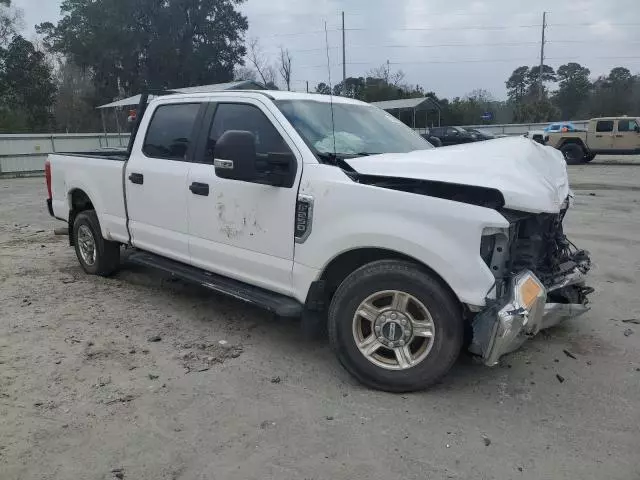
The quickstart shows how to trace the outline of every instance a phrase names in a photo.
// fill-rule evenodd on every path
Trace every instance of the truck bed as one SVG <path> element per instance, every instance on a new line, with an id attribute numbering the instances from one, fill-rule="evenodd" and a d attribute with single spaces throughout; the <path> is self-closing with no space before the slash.
<path id="1" fill-rule="evenodd" d="M 73 195 L 86 194 L 89 198 L 101 219 L 101 225 L 103 236 L 109 240 L 127 241 L 125 206 L 123 188 L 123 170 L 128 156 L 126 151 L 120 150 L 57 154 L 52 154 L 48 156 L 51 172 L 52 198 L 52 207 L 55 217 L 67 221 Z"/>

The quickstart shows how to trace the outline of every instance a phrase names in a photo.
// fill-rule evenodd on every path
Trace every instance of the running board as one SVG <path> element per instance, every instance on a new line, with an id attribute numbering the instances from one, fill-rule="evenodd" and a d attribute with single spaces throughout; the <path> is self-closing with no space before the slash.
<path id="1" fill-rule="evenodd" d="M 295 299 L 216 274 L 160 256 L 150 253 L 137 251 L 130 254 L 126 259 L 130 262 L 142 266 L 155 268 L 172 274 L 188 282 L 198 284 L 213 291 L 224 294 L 265 309 L 283 317 L 297 317 L 301 315 L 303 310 L 303 305 Z"/>

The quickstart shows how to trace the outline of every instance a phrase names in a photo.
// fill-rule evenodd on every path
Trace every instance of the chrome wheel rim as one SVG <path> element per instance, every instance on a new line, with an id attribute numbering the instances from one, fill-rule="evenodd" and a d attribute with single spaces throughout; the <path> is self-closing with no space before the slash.
<path id="1" fill-rule="evenodd" d="M 411 294 L 397 290 L 386 290 L 373 294 L 360 303 L 353 317 L 353 337 L 358 349 L 368 361 L 382 368 L 390 370 L 405 370 L 416 366 L 427 357 L 433 346 L 435 338 L 435 327 L 432 316 L 424 304 Z"/>
<path id="2" fill-rule="evenodd" d="M 96 260 L 96 248 L 94 236 L 89 227 L 85 225 L 81 225 L 78 229 L 78 233 L 77 238 L 80 254 L 84 263 L 90 266 L 94 265 Z"/>

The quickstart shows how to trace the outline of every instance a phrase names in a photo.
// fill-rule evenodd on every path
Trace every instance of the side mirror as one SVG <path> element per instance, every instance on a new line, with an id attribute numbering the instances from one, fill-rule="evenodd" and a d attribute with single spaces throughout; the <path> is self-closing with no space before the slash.
<path id="1" fill-rule="evenodd" d="M 257 158 L 256 151 L 256 137 L 252 132 L 236 130 L 228 130 L 220 137 L 216 143 L 214 153 L 214 164 L 216 175 L 221 178 L 252 182 L 256 180 L 257 176 L 256 163 Z"/>
<path id="2" fill-rule="evenodd" d="M 221 178 L 262 184 L 288 188 L 292 187 L 295 180 L 297 168 L 296 159 L 292 152 L 260 154 L 256 153 L 256 137 L 251 131 L 228 130 L 216 142 L 214 153 L 214 164 L 216 175 Z"/>

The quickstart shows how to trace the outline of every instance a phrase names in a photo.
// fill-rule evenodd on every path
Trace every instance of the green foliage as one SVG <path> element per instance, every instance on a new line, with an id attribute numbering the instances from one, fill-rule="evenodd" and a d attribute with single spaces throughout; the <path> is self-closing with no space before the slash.
<path id="1" fill-rule="evenodd" d="M 589 79 L 590 70 L 574 62 L 560 66 L 557 71 L 557 75 L 559 82 L 559 88 L 553 97 L 553 101 L 561 111 L 561 117 L 567 119 L 576 119 L 579 113 L 583 113 L 585 104 L 589 97 L 591 88 L 591 83 Z"/>
<path id="2" fill-rule="evenodd" d="M 38 33 L 44 35 L 46 44 L 52 51 L 63 55 L 80 67 L 91 70 L 98 100 L 109 100 L 122 94 L 126 95 L 136 93 L 145 88 L 166 88 L 199 85 L 229 81 L 233 78 L 234 67 L 242 62 L 245 53 L 244 34 L 248 27 L 247 19 L 235 9 L 245 0 L 64 0 L 61 6 L 62 18 L 57 25 L 46 23 L 37 26 Z"/>
<path id="3" fill-rule="evenodd" d="M 36 50 L 32 43 L 19 36 L 15 36 L 6 49 L 0 48 L 0 130 L 7 132 L 32 131 L 46 131 L 50 128 L 52 121 L 50 110 L 55 98 L 56 88 L 52 76 L 51 68 L 45 60 L 44 54 Z"/>

